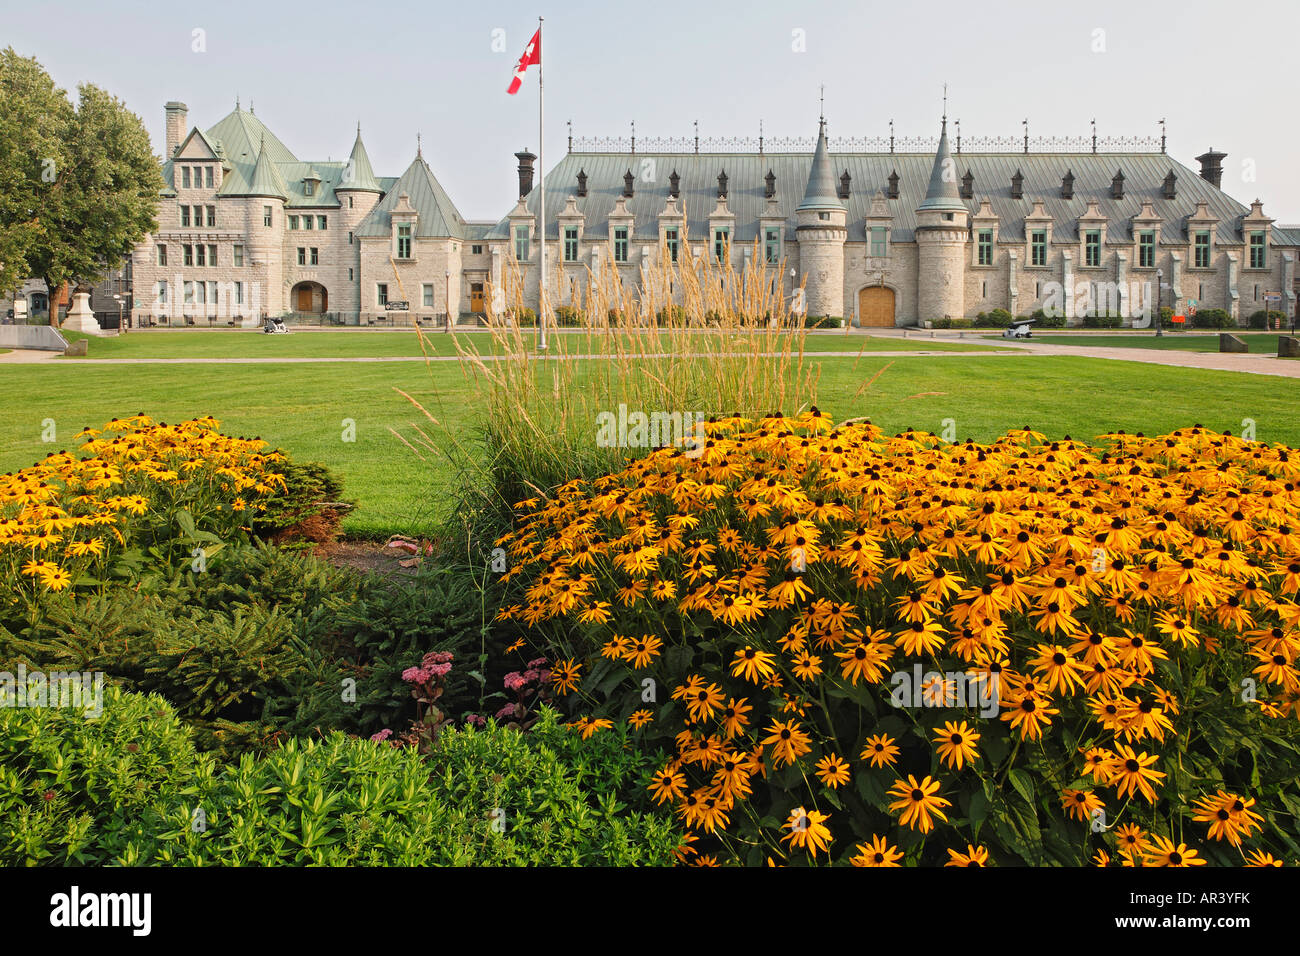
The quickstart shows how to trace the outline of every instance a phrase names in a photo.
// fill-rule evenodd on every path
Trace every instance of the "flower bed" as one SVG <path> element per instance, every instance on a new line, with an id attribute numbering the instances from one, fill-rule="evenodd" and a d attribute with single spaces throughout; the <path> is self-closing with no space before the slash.
<path id="1" fill-rule="evenodd" d="M 1109 434 L 1096 446 L 1069 439 L 1052 443 L 1026 427 L 990 444 L 947 444 L 915 431 L 888 438 L 866 421 L 837 426 L 816 408 L 801 416 L 710 420 L 704 447 L 661 449 L 598 481 L 566 483 L 552 498 L 521 502 L 517 530 L 501 539 L 523 593 L 499 615 L 525 625 L 553 658 L 552 684 L 584 730 L 626 720 L 640 740 L 674 750 L 651 784 L 656 801 L 673 805 L 691 832 L 695 862 L 848 861 L 859 865 L 1033 863 L 1156 865 L 1276 862 L 1275 854 L 1300 854 L 1292 833 L 1300 802 L 1300 682 L 1297 677 L 1300 571 L 1300 461 L 1292 451 L 1193 428 L 1158 437 Z"/>

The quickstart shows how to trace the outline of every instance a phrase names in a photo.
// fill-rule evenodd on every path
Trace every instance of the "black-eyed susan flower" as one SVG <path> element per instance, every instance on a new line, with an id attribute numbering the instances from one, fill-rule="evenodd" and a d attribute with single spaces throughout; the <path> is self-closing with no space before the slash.
<path id="1" fill-rule="evenodd" d="M 900 751 L 893 738 L 883 733 L 867 737 L 859 758 L 869 762 L 874 767 L 893 766 Z"/>
<path id="2" fill-rule="evenodd" d="M 905 780 L 900 778 L 889 791 L 889 795 L 897 798 L 889 804 L 890 811 L 901 811 L 900 824 L 928 833 L 934 827 L 934 818 L 945 821 L 947 817 L 942 811 L 943 807 L 951 806 L 951 802 L 939 796 L 940 783 L 927 775 L 920 782 L 911 774 Z"/>

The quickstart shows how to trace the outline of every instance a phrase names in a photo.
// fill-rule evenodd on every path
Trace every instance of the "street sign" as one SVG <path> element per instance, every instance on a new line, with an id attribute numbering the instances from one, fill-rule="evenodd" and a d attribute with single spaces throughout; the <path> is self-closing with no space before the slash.
<path id="1" fill-rule="evenodd" d="M 1278 292 L 1265 292 L 1262 298 L 1266 301 L 1281 301 L 1282 295 Z"/>
<path id="2" fill-rule="evenodd" d="M 385 305 L 386 311 L 391 311 L 402 312 L 409 311 L 409 301 L 402 300 L 398 301 L 390 301 Z"/>

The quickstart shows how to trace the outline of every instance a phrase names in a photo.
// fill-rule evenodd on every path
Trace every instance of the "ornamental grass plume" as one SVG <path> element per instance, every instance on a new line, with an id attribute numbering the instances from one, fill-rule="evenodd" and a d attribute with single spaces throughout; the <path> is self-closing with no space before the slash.
<path id="1" fill-rule="evenodd" d="M 1292 824 L 1300 775 L 1300 459 L 1293 450 L 1191 427 L 1158 437 L 1115 433 L 1090 443 L 1018 429 L 990 443 L 948 443 L 912 430 L 889 437 L 865 420 L 838 425 L 815 407 L 797 415 L 712 417 L 700 455 L 683 446 L 654 450 L 594 479 L 575 479 L 517 502 L 515 526 L 495 543 L 508 552 L 510 598 L 499 612 L 559 659 L 551 678 L 560 702 L 592 721 L 629 722 L 634 737 L 669 754 L 649 784 L 653 800 L 673 808 L 694 837 L 681 854 L 725 862 L 850 862 L 856 865 L 1048 863 L 1126 865 L 1242 864 L 1300 856 Z M 797 807 L 817 824 L 798 839 L 785 831 Z"/>

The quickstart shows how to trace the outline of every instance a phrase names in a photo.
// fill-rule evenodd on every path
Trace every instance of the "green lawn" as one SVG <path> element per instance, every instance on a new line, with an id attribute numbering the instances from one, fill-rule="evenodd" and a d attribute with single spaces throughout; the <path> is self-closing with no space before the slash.
<path id="1" fill-rule="evenodd" d="M 1152 331 L 1141 334 L 1109 335 L 1102 333 L 1064 335 L 1034 334 L 1031 341 L 1045 344 L 1108 348 L 1133 348 L 1204 352 L 1219 352 L 1218 334 L 1202 334 L 1168 333 L 1158 339 Z M 1278 333 L 1251 333 L 1232 330 L 1232 334 L 1244 339 L 1251 353 L 1276 354 L 1278 350 Z"/>
<path id="2" fill-rule="evenodd" d="M 393 388 L 415 395 L 459 440 L 471 440 L 479 409 L 474 382 L 455 364 L 386 364 L 145 365 L 123 369 L 52 362 L 38 365 L 10 365 L 0 370 L 0 469 L 16 469 L 69 445 L 79 428 L 142 411 L 166 421 L 211 413 L 233 434 L 259 436 L 301 458 L 325 461 L 343 476 L 348 494 L 362 503 L 344 525 L 350 534 L 381 537 L 393 532 L 426 533 L 452 503 L 456 475 L 432 453 L 421 459 L 389 430 L 411 433 L 412 422 L 435 434 L 437 430 Z M 1300 445 L 1300 420 L 1294 415 L 1295 385 L 1269 377 L 1058 356 L 975 356 L 959 359 L 845 357 L 818 360 L 821 372 L 816 401 L 839 419 L 867 414 L 891 432 L 910 426 L 940 432 L 951 418 L 957 437 L 990 440 L 1007 429 L 1028 424 L 1050 435 L 1086 438 L 1115 429 L 1153 433 L 1195 423 L 1240 433 L 1245 418 L 1254 420 L 1258 439 Z M 51 417 L 57 425 L 57 443 L 41 443 L 42 422 Z M 344 419 L 354 419 L 356 442 L 343 442 Z M 886 369 L 869 388 L 861 387 L 882 368 Z"/>
<path id="3" fill-rule="evenodd" d="M 268 335 L 256 330 L 200 330 L 133 331 L 116 337 L 97 338 L 71 332 L 64 333 L 69 340 L 89 339 L 87 358 L 235 358 L 258 357 L 297 358 L 364 357 L 416 357 L 422 354 L 420 338 L 414 330 L 369 332 L 360 330 L 301 331 L 286 335 Z M 976 342 L 963 344 L 920 338 L 871 337 L 858 333 L 816 333 L 805 337 L 806 352 L 910 351 L 985 351 L 998 348 L 991 343 Z M 432 356 L 455 356 L 457 342 L 485 353 L 493 347 L 489 333 L 425 331 L 424 342 Z M 606 344 L 582 333 L 552 333 L 552 349 L 564 353 L 604 351 Z M 527 343 L 535 340 L 535 331 L 524 332 Z M 78 357 L 68 357 L 66 361 L 78 361 Z"/>

